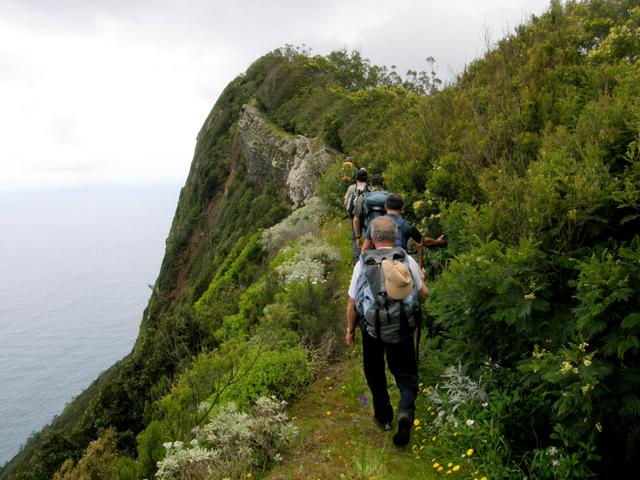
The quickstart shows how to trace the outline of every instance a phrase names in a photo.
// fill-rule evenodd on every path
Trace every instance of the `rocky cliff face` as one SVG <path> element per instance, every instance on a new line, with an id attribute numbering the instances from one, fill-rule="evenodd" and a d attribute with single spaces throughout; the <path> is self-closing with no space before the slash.
<path id="1" fill-rule="evenodd" d="M 196 278 L 201 277 L 205 265 L 215 261 L 210 254 L 227 240 L 219 235 L 222 231 L 245 235 L 256 229 L 269 227 L 291 208 L 295 209 L 315 193 L 322 172 L 338 159 L 339 153 L 319 140 L 288 133 L 271 122 L 254 106 L 245 103 L 223 134 L 226 139 L 221 147 L 212 148 L 215 139 L 223 138 L 218 127 L 221 114 L 217 105 L 212 111 L 199 135 L 193 163 L 169 236 L 167 251 L 157 285 L 158 294 L 151 304 L 160 306 L 151 310 L 151 317 L 170 311 L 173 305 L 182 298 L 187 290 L 197 284 Z M 266 212 L 258 212 L 253 219 L 249 205 L 239 206 L 247 199 L 263 208 L 278 209 L 280 213 L 269 216 Z M 241 224 L 230 225 L 228 219 L 222 219 L 235 208 Z M 209 152 L 217 150 L 224 153 L 217 157 Z M 181 246 L 171 252 L 169 244 Z M 201 211 L 196 218 L 193 212 L 196 207 Z"/>
<path id="2" fill-rule="evenodd" d="M 237 124 L 238 128 L 235 140 L 238 154 L 247 162 L 247 180 L 258 189 L 267 181 L 271 182 L 284 190 L 296 209 L 303 201 L 314 194 L 321 173 L 335 161 L 337 152 L 318 140 L 298 135 L 287 134 L 272 124 L 253 106 L 244 105 Z"/>

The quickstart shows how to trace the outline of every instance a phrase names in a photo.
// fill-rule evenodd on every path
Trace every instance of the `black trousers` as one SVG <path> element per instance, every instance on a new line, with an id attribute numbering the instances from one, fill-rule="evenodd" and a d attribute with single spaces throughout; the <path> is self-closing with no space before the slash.
<path id="1" fill-rule="evenodd" d="M 418 381 L 417 366 L 412 336 L 397 344 L 386 343 L 371 336 L 362 328 L 362 335 L 364 372 L 372 397 L 375 417 L 381 422 L 390 423 L 393 418 L 393 409 L 390 402 L 385 371 L 385 354 L 389 369 L 394 377 L 400 393 L 400 398 L 397 411 L 399 416 L 408 416 L 410 420 L 414 420 L 415 408 L 415 402 L 418 391 Z"/>

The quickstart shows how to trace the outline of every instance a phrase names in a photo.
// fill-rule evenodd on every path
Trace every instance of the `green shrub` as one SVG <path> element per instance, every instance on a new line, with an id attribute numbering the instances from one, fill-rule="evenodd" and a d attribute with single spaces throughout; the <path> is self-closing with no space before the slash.
<path id="1" fill-rule="evenodd" d="M 115 478 L 116 474 L 115 462 L 117 453 L 117 436 L 114 429 L 108 429 L 96 440 L 92 441 L 76 464 L 70 459 L 66 460 L 59 469 L 53 476 L 53 480 L 83 480 L 88 478 L 105 480 Z"/>
<path id="2" fill-rule="evenodd" d="M 151 478 L 156 470 L 156 465 L 159 460 L 163 458 L 164 453 L 163 443 L 169 438 L 167 434 L 164 430 L 161 422 L 157 420 L 153 420 L 147 426 L 137 437 L 137 465 L 144 477 Z M 123 465 L 123 470 L 130 470 L 127 466 Z"/>
<path id="3" fill-rule="evenodd" d="M 253 348 L 246 353 L 238 369 L 246 374 L 239 376 L 237 380 L 224 394 L 223 398 L 229 401 L 233 400 L 240 406 L 251 404 L 258 396 L 274 395 L 284 399 L 289 399 L 299 394 L 304 386 L 311 380 L 313 375 L 310 361 L 305 350 L 301 347 L 295 344 L 291 346 L 283 345 L 274 349 L 272 345 Z"/>
<path id="4" fill-rule="evenodd" d="M 462 361 L 469 361 L 478 366 L 488 358 L 505 366 L 513 365 L 535 342 L 556 334 L 557 327 L 548 318 L 549 303 L 547 299 L 550 295 L 545 254 L 533 242 L 525 241 L 516 248 L 502 248 L 497 241 L 491 241 L 457 257 L 434 285 L 431 299 L 427 306 L 429 313 L 435 317 L 436 323 L 447 331 L 448 347 L 458 352 Z"/>

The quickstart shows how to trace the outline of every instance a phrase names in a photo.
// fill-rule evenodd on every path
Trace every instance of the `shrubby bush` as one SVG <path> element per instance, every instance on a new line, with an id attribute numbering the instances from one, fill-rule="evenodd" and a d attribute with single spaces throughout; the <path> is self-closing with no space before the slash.
<path id="1" fill-rule="evenodd" d="M 66 460 L 59 469 L 53 476 L 53 480 L 83 480 L 88 478 L 95 479 L 112 479 L 117 477 L 117 469 L 115 463 L 117 456 L 117 435 L 115 430 L 111 428 L 106 430 L 97 440 L 92 441 L 84 452 L 81 458 L 75 463 L 70 459 Z"/>
<path id="2" fill-rule="evenodd" d="M 229 403 L 222 408 L 218 414 L 205 425 L 194 430 L 194 437 L 187 447 L 179 441 L 165 443 L 167 453 L 165 458 L 159 462 L 156 477 L 162 479 L 179 479 L 202 480 L 227 478 L 232 479 L 245 478 L 253 469 L 264 469 L 270 462 L 281 461 L 296 432 L 296 428 L 288 419 L 285 409 L 286 403 L 269 397 L 258 397 L 251 413 L 244 413 L 238 410 L 234 403 Z"/>
<path id="3" fill-rule="evenodd" d="M 434 285 L 431 299 L 427 306 L 428 312 L 436 318 L 436 324 L 447 331 L 448 342 L 444 347 L 456 351 L 462 361 L 479 365 L 489 358 L 503 365 L 513 365 L 534 342 L 554 335 L 555 326 L 548 321 L 549 301 L 549 282 L 547 276 L 547 262 L 545 256 L 533 242 L 525 241 L 516 248 L 503 249 L 498 242 L 492 241 L 457 257 Z"/>
<path id="4" fill-rule="evenodd" d="M 264 230 L 260 239 L 260 244 L 269 252 L 273 255 L 276 252 L 286 243 L 308 234 L 317 235 L 319 231 L 319 225 L 323 218 L 325 218 L 329 211 L 327 206 L 319 197 L 315 196 L 307 200 L 304 205 L 296 210 L 283 221 L 272 227 Z"/>
<path id="5" fill-rule="evenodd" d="M 291 259 L 279 265 L 275 269 L 278 273 L 284 277 L 285 283 L 291 283 L 297 281 L 308 281 L 314 284 L 320 283 L 325 281 L 327 266 L 340 260 L 340 254 L 338 250 L 325 242 L 323 239 L 314 239 L 313 235 L 308 234 L 298 240 L 297 245 L 296 252 Z"/>

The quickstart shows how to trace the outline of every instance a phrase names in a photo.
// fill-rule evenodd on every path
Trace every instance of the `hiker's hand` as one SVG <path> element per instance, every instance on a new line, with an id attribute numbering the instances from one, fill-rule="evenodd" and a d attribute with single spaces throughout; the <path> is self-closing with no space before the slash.
<path id="1" fill-rule="evenodd" d="M 436 240 L 439 244 L 443 245 L 445 242 L 445 238 L 444 234 L 441 234 Z"/>
<path id="2" fill-rule="evenodd" d="M 361 249 L 362 247 L 362 242 L 360 238 L 357 238 L 356 241 L 356 245 L 358 249 Z"/>
<path id="3" fill-rule="evenodd" d="M 354 347 L 355 345 L 355 330 L 351 331 L 347 330 L 345 338 L 345 344 L 349 347 Z"/>
<path id="4" fill-rule="evenodd" d="M 425 281 L 426 277 L 426 271 L 424 267 L 422 266 L 420 266 L 421 276 L 422 277 L 422 281 Z"/>

